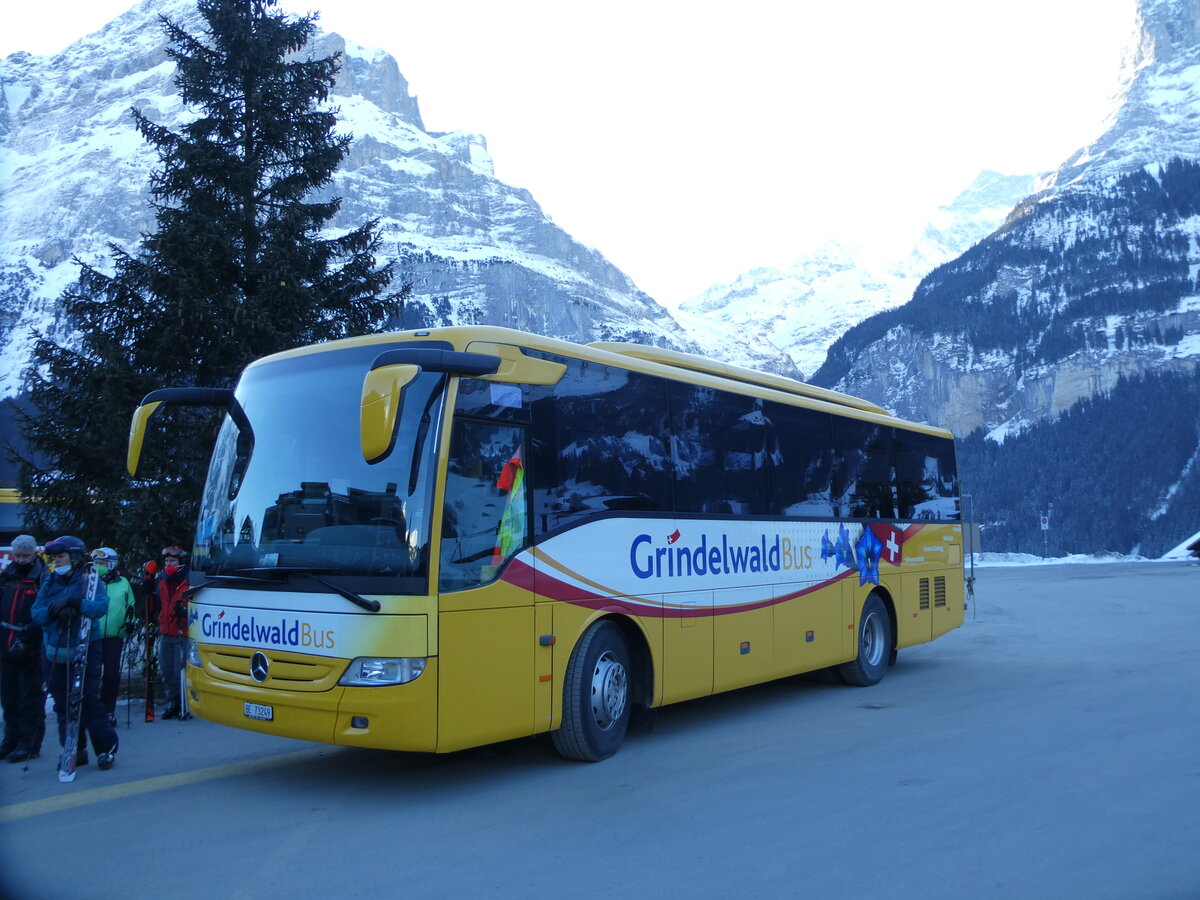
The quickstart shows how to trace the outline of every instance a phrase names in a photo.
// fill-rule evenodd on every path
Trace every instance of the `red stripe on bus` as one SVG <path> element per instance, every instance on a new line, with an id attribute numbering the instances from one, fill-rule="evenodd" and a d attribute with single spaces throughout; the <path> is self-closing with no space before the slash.
<path id="1" fill-rule="evenodd" d="M 821 582 L 783 594 L 750 603 L 715 607 L 679 607 L 654 605 L 628 596 L 599 594 L 566 582 L 546 572 L 537 570 L 520 559 L 512 559 L 501 577 L 505 582 L 550 599 L 592 609 L 604 609 L 616 602 L 643 617 L 673 619 L 732 614 L 756 610 L 786 602 L 822 590 L 859 573 L 849 569 Z"/>

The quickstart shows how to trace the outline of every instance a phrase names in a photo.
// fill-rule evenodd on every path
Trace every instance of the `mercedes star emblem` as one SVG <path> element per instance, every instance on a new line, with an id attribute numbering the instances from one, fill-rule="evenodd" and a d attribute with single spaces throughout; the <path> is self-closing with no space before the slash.
<path id="1" fill-rule="evenodd" d="M 267 680 L 269 672 L 269 661 L 263 652 L 255 652 L 250 661 L 250 673 L 252 678 L 257 682 L 261 683 Z"/>

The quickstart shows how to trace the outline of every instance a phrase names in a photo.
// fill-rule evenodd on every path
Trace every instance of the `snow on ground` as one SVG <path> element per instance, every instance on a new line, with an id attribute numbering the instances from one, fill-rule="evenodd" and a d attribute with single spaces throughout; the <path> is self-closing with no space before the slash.
<path id="1" fill-rule="evenodd" d="M 1091 554 L 1074 554 L 1063 557 L 1043 557 L 1027 553 L 1003 552 L 982 552 L 974 555 L 974 567 L 1024 566 L 1045 565 L 1117 563 L 1160 561 L 1175 561 L 1188 558 L 1185 551 L 1175 556 L 1168 554 L 1157 560 L 1135 555 L 1127 555 L 1110 552 L 1103 552 Z"/>

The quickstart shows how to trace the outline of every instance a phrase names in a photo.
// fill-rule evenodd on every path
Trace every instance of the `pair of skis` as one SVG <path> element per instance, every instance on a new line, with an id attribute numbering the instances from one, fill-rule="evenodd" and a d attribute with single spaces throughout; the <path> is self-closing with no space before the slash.
<path id="1" fill-rule="evenodd" d="M 189 708 L 187 692 L 186 670 L 188 663 L 185 656 L 180 667 L 180 711 L 178 717 L 180 721 L 185 721 L 192 718 Z"/>
<path id="2" fill-rule="evenodd" d="M 156 628 L 150 623 L 149 605 L 147 605 L 147 620 L 145 624 L 145 664 L 144 673 L 145 695 L 145 722 L 151 722 L 155 721 L 155 694 L 157 661 L 155 651 L 155 644 Z"/>
<path id="3" fill-rule="evenodd" d="M 155 642 L 156 630 L 147 621 L 145 639 L 145 722 L 154 722 L 156 717 L 155 697 L 157 662 L 155 651 Z M 180 706 L 178 718 L 185 721 L 192 718 L 188 706 L 186 676 L 187 662 L 185 658 L 180 669 Z"/>
<path id="4" fill-rule="evenodd" d="M 79 614 L 80 622 L 77 641 L 68 664 L 67 683 L 67 718 L 65 739 L 59 762 L 58 778 L 61 783 L 74 782 L 76 775 L 76 766 L 84 693 L 92 620 L 83 613 L 82 605 L 93 601 L 98 590 L 99 574 L 95 564 L 89 561 L 85 565 L 85 585 Z"/>

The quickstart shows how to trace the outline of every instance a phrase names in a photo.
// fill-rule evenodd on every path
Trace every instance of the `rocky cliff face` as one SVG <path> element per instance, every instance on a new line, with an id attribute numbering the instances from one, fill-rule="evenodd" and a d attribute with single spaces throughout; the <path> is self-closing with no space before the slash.
<path id="1" fill-rule="evenodd" d="M 340 130 L 356 139 L 329 192 L 344 199 L 332 231 L 347 230 L 370 218 L 379 218 L 387 256 L 401 260 L 400 279 L 415 286 L 404 313 L 405 324 L 501 323 L 575 341 L 632 340 L 684 350 L 697 349 L 668 314 L 595 250 L 572 239 L 544 214 L 529 192 L 496 180 L 484 138 L 468 133 L 433 134 L 425 131 L 418 106 L 394 58 L 331 34 L 317 36 L 313 53 L 344 52 L 343 67 L 333 97 L 341 112 Z M 135 106 L 153 120 L 175 127 L 192 115 L 178 100 L 158 16 L 166 15 L 196 33 L 200 23 L 194 5 L 186 0 L 148 0 L 53 58 L 17 53 L 5 59 L 0 107 L 0 397 L 18 393 L 35 327 L 63 337 L 69 333 L 55 300 L 76 275 L 75 256 L 104 268 L 109 242 L 131 249 L 154 222 L 147 195 L 148 175 L 157 162 L 134 129 L 128 111 Z"/>
<path id="2" fill-rule="evenodd" d="M 1044 417 L 1055 417 L 1078 400 L 1109 391 L 1121 376 L 1158 371 L 1194 371 L 1200 364 L 1200 296 L 1195 279 L 1200 268 L 1200 49 L 1194 39 L 1200 0 L 1178 3 L 1143 0 L 1124 82 L 1106 132 L 1048 177 L 1037 192 L 1018 205 L 1000 230 L 923 279 L 909 304 L 860 323 L 836 343 L 814 381 L 875 400 L 911 418 L 947 425 L 962 435 L 982 426 L 998 439 Z"/>

